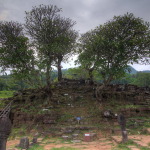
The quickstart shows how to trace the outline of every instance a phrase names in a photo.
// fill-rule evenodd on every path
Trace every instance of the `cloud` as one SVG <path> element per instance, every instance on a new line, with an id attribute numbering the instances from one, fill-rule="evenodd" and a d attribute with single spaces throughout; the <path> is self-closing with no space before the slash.
<path id="1" fill-rule="evenodd" d="M 75 26 L 76 30 L 81 31 L 79 32 L 83 33 L 99 25 L 104 23 L 109 20 L 113 18 L 114 15 L 121 15 L 127 12 L 131 12 L 147 21 L 150 21 L 150 10 L 149 8 L 150 4 L 150 0 L 28 0 L 24 1 L 18 0 L 6 0 L 2 2 L 0 8 L 4 11 L 3 14 L 4 18 L 16 21 L 23 22 L 24 22 L 25 13 L 23 12 L 28 11 L 32 10 L 32 6 L 37 6 L 41 4 L 48 5 L 52 4 L 57 6 L 63 10 L 62 15 L 70 18 L 77 22 L 77 25 Z"/>
<path id="2" fill-rule="evenodd" d="M 0 12 L 0 20 L 8 20 L 9 12 L 6 10 L 4 10 Z"/>
<path id="3" fill-rule="evenodd" d="M 37 6 L 41 4 L 48 5 L 53 4 L 51 5 L 56 5 L 63 10 L 62 15 L 66 17 L 68 17 L 77 22 L 76 26 L 75 24 L 75 29 L 81 33 L 84 33 L 92 29 L 101 24 L 103 24 L 111 19 L 115 16 L 122 15 L 128 12 L 135 14 L 136 18 L 137 17 L 143 18 L 146 21 L 150 22 L 150 10 L 149 8 L 150 4 L 150 0 L 24 0 L 26 1 L 18 0 L 0 0 L 0 20 L 10 20 L 17 21 L 23 23 L 24 23 L 25 11 L 30 11 L 32 8 L 32 6 Z"/>

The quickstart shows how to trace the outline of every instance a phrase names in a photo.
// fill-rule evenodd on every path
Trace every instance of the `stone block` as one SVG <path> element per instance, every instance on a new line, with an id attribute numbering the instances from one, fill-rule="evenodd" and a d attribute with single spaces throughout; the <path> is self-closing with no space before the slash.
<path id="1" fill-rule="evenodd" d="M 20 142 L 19 147 L 22 149 L 28 149 L 29 147 L 29 138 L 28 137 L 24 137 L 20 139 Z"/>
<path id="2" fill-rule="evenodd" d="M 33 137 L 32 142 L 34 144 L 38 143 L 37 142 L 37 137 Z"/>
<path id="3" fill-rule="evenodd" d="M 71 142 L 76 143 L 81 143 L 81 140 L 74 140 Z"/>

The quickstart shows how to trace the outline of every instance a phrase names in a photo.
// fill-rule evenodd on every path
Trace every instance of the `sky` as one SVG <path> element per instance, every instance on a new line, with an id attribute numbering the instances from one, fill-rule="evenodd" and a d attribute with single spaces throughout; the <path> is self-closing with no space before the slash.
<path id="1" fill-rule="evenodd" d="M 137 17 L 143 18 L 146 21 L 150 22 L 150 0 L 0 0 L 0 20 L 3 21 L 17 21 L 21 23 L 24 23 L 25 11 L 29 11 L 31 10 L 33 6 L 38 6 L 41 4 L 48 5 L 53 4 L 51 5 L 56 5 L 57 7 L 62 8 L 63 13 L 62 11 L 61 15 L 76 21 L 76 25 L 74 27 L 75 30 L 82 34 L 90 30 L 95 28 L 97 26 L 106 22 L 110 20 L 115 16 L 122 15 L 128 12 L 133 14 Z M 143 65 L 136 64 L 132 65 L 135 69 L 139 71 L 146 70 L 150 70 L 150 65 Z M 70 59 L 68 64 L 62 64 L 63 68 L 65 68 L 74 67 L 72 59 L 71 61 Z M 73 59 L 74 61 L 77 57 L 75 55 Z"/>

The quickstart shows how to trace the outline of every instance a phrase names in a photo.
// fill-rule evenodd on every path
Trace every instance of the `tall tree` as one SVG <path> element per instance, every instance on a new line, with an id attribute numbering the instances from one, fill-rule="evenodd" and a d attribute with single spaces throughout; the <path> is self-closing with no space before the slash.
<path id="1" fill-rule="evenodd" d="M 52 93 L 50 88 L 51 84 L 50 74 L 51 75 L 52 66 L 56 61 L 57 59 L 57 65 L 60 71 L 60 65 L 63 58 L 63 56 L 70 47 L 71 43 L 74 42 L 73 36 L 71 35 L 76 35 L 73 33 L 75 33 L 72 28 L 74 24 L 72 20 L 68 18 L 64 18 L 60 16 L 61 9 L 57 8 L 57 6 L 49 5 L 50 6 L 41 5 L 38 7 L 33 7 L 33 8 L 30 12 L 26 12 L 26 23 L 25 25 L 27 33 L 31 36 L 32 39 L 35 43 L 37 47 L 37 53 L 40 60 L 43 65 L 41 65 L 46 72 L 46 76 L 47 88 L 48 93 Z"/>
<path id="2" fill-rule="evenodd" d="M 135 17 L 132 13 L 128 13 L 122 16 L 115 16 L 114 18 L 103 25 L 98 26 L 95 30 L 95 34 L 92 35 L 88 41 L 88 49 L 91 49 L 91 56 L 95 56 L 93 60 L 98 68 L 100 69 L 101 74 L 103 78 L 103 85 L 101 88 L 105 87 L 108 84 L 113 80 L 120 77 L 124 76 L 124 75 L 129 63 L 140 63 L 138 62 L 146 63 L 150 63 L 150 34 L 149 23 L 143 21 L 143 19 Z M 83 46 L 83 48 L 86 51 L 87 48 Z"/>
<path id="3" fill-rule="evenodd" d="M 93 46 L 93 44 L 91 48 L 91 45 L 92 43 L 94 39 L 93 39 L 95 36 L 95 30 L 92 30 L 86 33 L 81 35 L 79 47 L 79 53 L 80 53 L 76 62 L 77 64 L 81 64 L 81 65 L 84 69 L 88 71 L 88 74 L 91 81 L 93 81 L 93 71 L 96 70 L 97 65 L 96 67 L 96 65 L 97 61 L 95 61 L 99 58 L 97 58 L 97 54 L 95 53 L 93 53 L 93 52 L 96 47 Z M 94 45 L 96 46 L 96 44 Z"/>
<path id="4" fill-rule="evenodd" d="M 32 50 L 28 49 L 28 38 L 26 38 L 23 34 L 23 29 L 22 25 L 16 22 L 2 22 L 1 20 L 0 25 L 0 58 L 1 56 L 0 62 L 0 66 L 5 70 L 9 68 L 18 72 L 22 72 L 26 70 L 28 67 L 28 70 L 31 66 L 30 61 L 31 63 L 31 58 L 33 57 L 33 53 Z"/>
<path id="5" fill-rule="evenodd" d="M 56 64 L 58 71 L 58 81 L 61 81 L 62 79 L 61 63 L 62 61 L 66 62 L 68 59 L 69 58 L 75 53 L 76 44 L 76 40 L 77 36 L 78 35 L 76 31 L 72 29 L 73 24 L 70 23 L 72 22 L 65 22 L 66 25 L 65 26 L 67 27 L 65 33 L 62 38 L 64 39 L 63 44 L 63 45 L 58 51 L 57 53 L 56 51 Z"/>
<path id="6" fill-rule="evenodd" d="M 121 16 L 114 17 L 113 20 L 112 20 L 97 28 L 97 33 L 96 40 L 99 40 L 98 45 L 97 54 L 100 58 L 99 63 L 100 61 L 100 67 L 103 73 L 104 82 L 105 84 L 109 84 L 113 79 L 118 78 L 124 76 L 129 63 L 140 63 L 141 61 L 144 63 L 150 63 L 149 61 L 150 53 L 150 34 L 149 23 L 143 21 L 143 19 L 135 17 L 133 14 L 126 13 L 128 14 Z"/>

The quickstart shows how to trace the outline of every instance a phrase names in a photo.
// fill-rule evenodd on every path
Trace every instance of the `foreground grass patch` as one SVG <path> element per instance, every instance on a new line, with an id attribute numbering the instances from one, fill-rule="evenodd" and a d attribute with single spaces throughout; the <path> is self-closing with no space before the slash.
<path id="1" fill-rule="evenodd" d="M 138 149 L 143 150 L 150 150 L 150 148 L 148 147 L 141 146 L 137 144 L 137 143 L 131 140 L 130 139 L 127 143 L 123 144 L 124 143 L 118 144 L 118 146 L 112 150 L 130 150 L 132 149 L 128 147 L 130 146 L 135 146 L 135 149 L 137 146 Z"/>
<path id="2" fill-rule="evenodd" d="M 67 147 L 62 147 L 60 148 L 53 148 L 50 150 L 81 150 L 79 149 Z"/>
<path id="3" fill-rule="evenodd" d="M 44 150 L 43 146 L 35 145 L 33 146 L 28 150 Z"/>
<path id="4" fill-rule="evenodd" d="M 0 91 L 0 98 L 8 98 L 13 96 L 13 92 L 15 91 Z"/>

